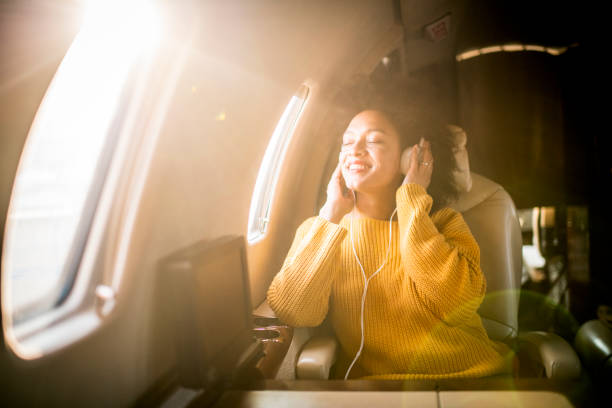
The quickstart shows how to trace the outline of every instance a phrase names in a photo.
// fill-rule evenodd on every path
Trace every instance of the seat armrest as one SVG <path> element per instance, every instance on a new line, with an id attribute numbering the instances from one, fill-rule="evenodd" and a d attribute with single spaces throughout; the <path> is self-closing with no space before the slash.
<path id="1" fill-rule="evenodd" d="M 592 320 L 583 324 L 579 329 L 576 335 L 575 344 L 578 351 L 585 361 L 585 365 L 597 366 L 609 359 L 612 353 L 612 332 L 601 320 Z"/>
<path id="2" fill-rule="evenodd" d="M 336 340 L 333 336 L 314 336 L 304 346 L 299 356 L 296 368 L 296 377 L 299 379 L 328 379 L 330 374 L 330 369 L 335 362 L 337 357 L 338 344 Z"/>
<path id="3" fill-rule="evenodd" d="M 273 318 L 277 318 L 276 314 L 275 313 L 268 304 L 267 299 L 266 299 L 254 310 L 253 311 L 253 316 L 257 317 L 268 318 L 272 319 Z"/>
<path id="4" fill-rule="evenodd" d="M 564 339 L 557 335 L 552 333 L 537 331 L 529 332 L 519 333 L 518 340 L 520 352 L 526 354 L 529 359 L 536 361 L 543 366 L 547 377 L 551 379 L 566 380 L 576 379 L 580 377 L 581 369 L 580 361 L 575 351 Z"/>

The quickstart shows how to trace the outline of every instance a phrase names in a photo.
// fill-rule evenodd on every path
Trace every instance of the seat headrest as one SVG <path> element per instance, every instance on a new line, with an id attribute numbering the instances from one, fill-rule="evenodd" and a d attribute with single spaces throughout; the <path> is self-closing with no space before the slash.
<path id="1" fill-rule="evenodd" d="M 453 151 L 457 168 L 453 172 L 454 181 L 460 192 L 469 192 L 472 187 L 472 182 L 470 170 L 468 153 L 466 148 L 467 142 L 467 134 L 461 127 L 447 123 L 447 128 L 452 135 L 454 143 Z"/>

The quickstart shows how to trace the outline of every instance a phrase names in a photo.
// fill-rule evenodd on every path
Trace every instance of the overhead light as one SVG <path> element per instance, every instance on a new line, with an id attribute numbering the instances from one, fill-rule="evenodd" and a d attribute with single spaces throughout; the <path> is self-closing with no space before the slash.
<path id="1" fill-rule="evenodd" d="M 539 45 L 525 45 L 525 50 L 529 51 L 546 52 L 546 47 Z"/>
<path id="2" fill-rule="evenodd" d="M 569 48 L 565 47 L 547 47 L 546 50 L 549 54 L 557 56 L 565 52 Z"/>
<path id="3" fill-rule="evenodd" d="M 463 61 L 481 55 L 503 52 L 531 51 L 548 53 L 550 55 L 557 56 L 562 54 L 567 51 L 569 47 L 547 47 L 540 45 L 531 44 L 509 43 L 510 44 L 498 45 L 493 45 L 477 49 L 465 51 L 456 55 L 456 61 Z M 572 47 L 577 46 L 577 44 L 573 44 L 569 46 Z"/>
<path id="4" fill-rule="evenodd" d="M 512 52 L 523 51 L 525 48 L 526 47 L 522 44 L 518 44 L 512 43 L 514 44 L 506 44 L 502 46 L 503 51 L 508 52 Z"/>
<path id="5" fill-rule="evenodd" d="M 476 50 L 469 50 L 457 55 L 456 58 L 457 61 L 461 61 L 463 60 L 472 58 L 477 56 L 480 55 L 480 50 L 478 49 L 474 49 Z"/>
<path id="6" fill-rule="evenodd" d="M 487 46 L 489 47 L 484 47 L 480 49 L 480 54 L 486 54 L 500 52 L 503 50 L 501 46 Z"/>

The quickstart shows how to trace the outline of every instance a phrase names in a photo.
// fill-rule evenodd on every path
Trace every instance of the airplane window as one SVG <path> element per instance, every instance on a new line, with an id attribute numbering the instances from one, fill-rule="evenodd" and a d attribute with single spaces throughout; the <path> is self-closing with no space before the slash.
<path id="1" fill-rule="evenodd" d="M 111 157 L 118 138 L 120 114 L 125 107 L 130 75 L 137 60 L 155 39 L 155 25 L 146 23 L 150 17 L 141 6 L 136 17 L 127 12 L 128 7 L 115 1 L 114 8 L 106 4 L 91 11 L 85 18 L 82 27 L 60 65 L 39 108 L 30 130 L 21 158 L 12 193 L 6 225 L 2 264 L 2 307 L 5 320 L 17 324 L 61 305 L 70 292 L 78 270 Z M 133 27 L 140 18 L 144 23 L 139 31 Z"/>
<path id="2" fill-rule="evenodd" d="M 298 91 L 294 94 L 279 121 L 275 129 L 265 153 L 263 161 L 259 171 L 251 204 L 249 219 L 248 242 L 252 243 L 260 239 L 265 235 L 270 218 L 270 209 L 282 162 L 298 119 L 305 105 L 309 91 L 308 86 L 302 85 Z"/>

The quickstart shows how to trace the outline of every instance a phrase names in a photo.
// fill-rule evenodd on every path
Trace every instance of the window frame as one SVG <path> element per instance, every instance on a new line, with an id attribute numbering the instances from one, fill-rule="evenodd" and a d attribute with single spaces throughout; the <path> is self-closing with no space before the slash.
<path id="1" fill-rule="evenodd" d="M 32 311 L 24 312 L 25 316 L 18 320 L 14 320 L 12 324 L 19 325 L 23 322 L 34 319 L 39 315 L 45 314 L 64 303 L 74 286 L 82 261 L 96 215 L 100 198 L 110 169 L 111 163 L 119 141 L 119 133 L 124 117 L 115 113 L 108 130 L 94 170 L 92 179 L 87 189 L 83 206 L 77 222 L 72 241 L 69 245 L 67 255 L 57 280 L 51 289 L 42 297 L 26 307 Z M 119 97 L 119 102 L 115 112 L 122 112 L 128 109 L 129 103 L 129 97 L 133 92 L 133 86 L 136 69 L 132 68 L 130 73 L 126 76 L 125 87 Z M 28 153 L 28 140 L 22 153 L 22 157 Z M 10 221 L 7 217 L 6 231 L 9 230 Z M 21 169 L 17 169 L 18 176 Z M 11 210 L 9 205 L 9 215 Z"/>
<path id="2" fill-rule="evenodd" d="M 71 289 L 59 305 L 38 315 L 14 325 L 11 314 L 4 309 L 6 300 L 2 299 L 2 313 L 3 333 L 9 353 L 23 364 L 29 364 L 62 350 L 107 325 L 118 315 L 117 311 L 125 298 L 117 296 L 123 283 L 125 259 L 131 239 L 131 235 L 149 169 L 163 122 L 189 49 L 189 44 L 185 43 L 180 47 L 174 47 L 169 51 L 173 58 L 163 58 L 162 52 L 168 52 L 165 46 L 161 46 L 136 58 L 129 69 L 107 132 L 116 139 L 108 157 L 108 166 L 99 179 L 91 183 L 90 190 L 95 184 L 100 188 L 89 203 L 92 216 L 88 223 L 89 229 L 83 234 L 87 240 L 82 242 L 76 268 L 77 272 L 70 284 Z M 8 280 L 2 270 L 2 287 L 4 293 L 10 293 L 10 288 L 4 289 Z"/>
<path id="3" fill-rule="evenodd" d="M 310 100 L 312 93 L 312 87 L 306 83 L 302 83 L 298 89 L 292 96 L 276 126 L 268 143 L 264 156 L 260 165 L 251 201 L 248 222 L 247 239 L 248 245 L 253 245 L 265 238 L 269 229 L 272 208 L 283 164 L 297 127 Z"/>

